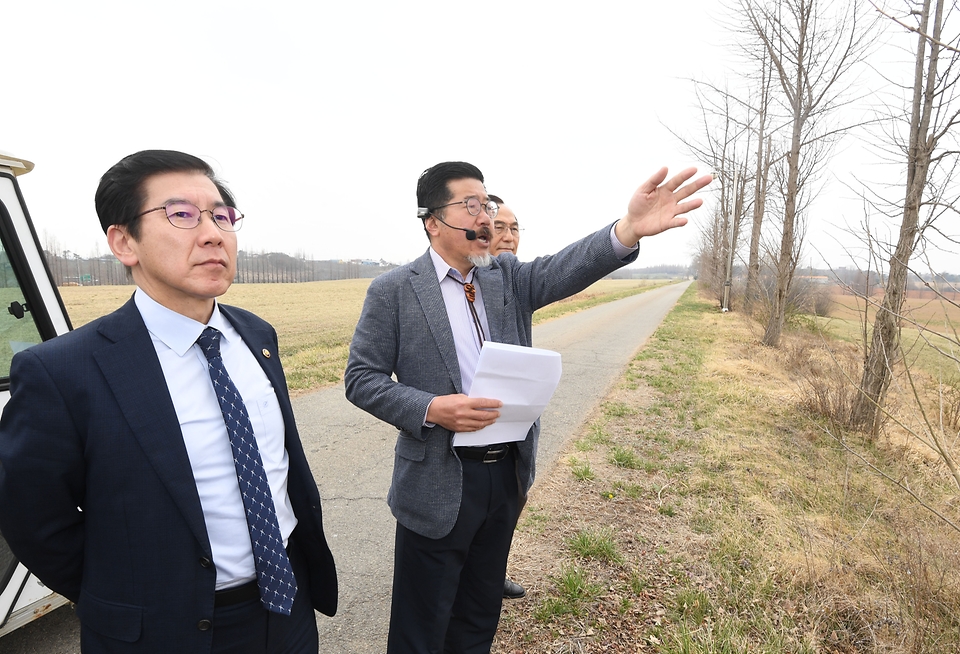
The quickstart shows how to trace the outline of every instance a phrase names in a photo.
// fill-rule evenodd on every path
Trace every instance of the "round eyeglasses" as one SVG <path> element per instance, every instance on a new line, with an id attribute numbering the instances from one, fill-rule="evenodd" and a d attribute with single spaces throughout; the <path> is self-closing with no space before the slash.
<path id="1" fill-rule="evenodd" d="M 163 210 L 170 224 L 177 228 L 184 229 L 194 229 L 200 224 L 203 213 L 210 213 L 214 223 L 223 231 L 230 232 L 238 232 L 242 225 L 243 214 L 233 207 L 223 206 L 216 207 L 212 210 L 202 210 L 192 203 L 180 201 L 171 201 L 161 206 L 143 212 L 137 215 L 138 218 L 152 212 Z"/>
<path id="2" fill-rule="evenodd" d="M 433 208 L 431 211 L 460 204 L 465 205 L 468 213 L 472 216 L 478 216 L 483 209 L 491 219 L 495 218 L 499 211 L 499 207 L 497 203 L 491 200 L 485 203 L 481 203 L 478 198 L 472 197 L 467 199 Z"/>

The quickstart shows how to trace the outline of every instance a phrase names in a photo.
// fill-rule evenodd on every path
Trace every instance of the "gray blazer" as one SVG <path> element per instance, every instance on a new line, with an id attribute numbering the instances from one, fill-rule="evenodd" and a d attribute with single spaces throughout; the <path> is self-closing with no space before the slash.
<path id="1" fill-rule="evenodd" d="M 423 424 L 429 402 L 436 396 L 463 392 L 461 378 L 452 332 L 429 251 L 415 261 L 376 278 L 370 285 L 352 342 L 344 379 L 347 398 L 354 404 L 399 429 L 392 482 L 387 499 L 395 518 L 408 529 L 429 538 L 441 538 L 452 530 L 458 515 L 462 490 L 462 468 L 452 446 L 453 432 L 439 426 L 427 427 Z M 495 258 L 489 267 L 477 270 L 475 280 L 481 291 L 492 341 L 529 346 L 532 314 L 541 307 L 577 293 L 609 273 L 636 259 L 636 252 L 625 260 L 617 259 L 610 241 L 611 225 L 553 254 L 524 264 L 508 253 Z M 518 447 L 517 468 L 518 486 L 523 497 L 533 483 L 540 421 L 536 422 Z"/>

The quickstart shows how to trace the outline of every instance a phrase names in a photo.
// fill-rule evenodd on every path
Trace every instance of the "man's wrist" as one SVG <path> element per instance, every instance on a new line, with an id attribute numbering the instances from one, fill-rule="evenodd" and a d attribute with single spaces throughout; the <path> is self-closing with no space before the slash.
<path id="1" fill-rule="evenodd" d="M 624 244 L 617 233 L 617 228 L 621 222 L 619 221 L 612 226 L 610 234 L 611 240 L 611 244 L 618 259 L 624 259 L 629 256 L 638 249 L 638 241 L 631 246 L 629 246 Z"/>

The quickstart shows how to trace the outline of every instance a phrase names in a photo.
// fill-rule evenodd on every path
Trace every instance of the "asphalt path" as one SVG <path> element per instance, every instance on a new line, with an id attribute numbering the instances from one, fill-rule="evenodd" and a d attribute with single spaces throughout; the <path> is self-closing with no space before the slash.
<path id="1" fill-rule="evenodd" d="M 395 430 L 348 403 L 341 385 L 296 398 L 293 403 L 304 448 L 321 491 L 326 533 L 337 563 L 340 592 L 339 613 L 333 618 L 318 616 L 322 653 L 367 654 L 384 651 L 389 616 L 395 522 L 385 501 L 392 471 Z M 565 443 L 579 432 L 585 420 L 608 392 L 636 351 L 644 344 L 687 287 L 690 282 L 671 285 L 555 319 L 533 328 L 533 345 L 562 353 L 563 374 L 556 392 L 541 419 L 542 429 L 538 455 L 538 476 L 548 475 Z M 1 654 L 79 654 L 79 626 L 72 609 L 66 606 L 0 639 Z"/>

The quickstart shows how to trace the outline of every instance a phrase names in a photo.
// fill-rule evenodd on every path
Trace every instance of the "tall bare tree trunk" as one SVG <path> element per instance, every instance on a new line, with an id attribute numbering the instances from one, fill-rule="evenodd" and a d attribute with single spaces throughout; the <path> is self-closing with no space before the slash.
<path id="1" fill-rule="evenodd" d="M 796 263 L 794 254 L 795 240 L 794 234 L 797 212 L 797 201 L 800 160 L 801 132 L 805 116 L 798 106 L 794 118 L 790 150 L 787 158 L 788 176 L 784 207 L 783 227 L 780 252 L 777 263 L 777 284 L 773 301 L 773 308 L 762 340 L 762 344 L 774 347 L 779 346 L 784 324 L 786 305 Z M 798 96 L 801 91 L 801 75 L 798 70 L 797 86 Z"/>
<path id="2" fill-rule="evenodd" d="M 762 137 L 759 141 L 757 156 L 757 175 L 754 190 L 753 218 L 749 250 L 748 269 L 746 289 L 746 306 L 748 313 L 752 311 L 759 297 L 760 263 L 760 242 L 762 231 L 769 172 L 771 163 L 770 151 L 772 144 L 769 137 L 765 145 Z"/>
<path id="3" fill-rule="evenodd" d="M 775 347 L 779 345 L 784 324 L 786 304 L 795 266 L 794 249 L 795 243 L 794 230 L 796 222 L 801 140 L 803 128 L 807 118 L 804 82 L 808 74 L 805 47 L 807 38 L 813 36 L 808 33 L 810 19 L 813 13 L 813 4 L 802 4 L 797 15 L 797 62 L 793 87 L 787 94 L 792 112 L 792 126 L 790 147 L 787 159 L 787 185 L 784 201 L 783 225 L 780 252 L 777 263 L 777 281 L 771 314 L 762 340 L 762 344 Z"/>
<path id="4" fill-rule="evenodd" d="M 770 118 L 772 67 L 768 57 L 765 53 L 762 60 L 762 68 L 760 88 L 760 97 L 757 118 L 757 140 L 756 169 L 754 187 L 753 216 L 749 250 L 745 296 L 745 309 L 751 314 L 760 295 L 760 245 L 771 161 L 772 138 L 766 134 L 766 128 Z"/>
<path id="5" fill-rule="evenodd" d="M 937 0 L 932 40 L 928 32 L 931 0 L 923 0 L 915 68 L 915 77 L 907 158 L 907 180 L 902 223 L 896 248 L 889 262 L 889 270 L 882 303 L 876 315 L 870 347 L 865 361 L 859 394 L 853 408 L 852 423 L 863 430 L 876 434 L 880 425 L 881 409 L 892 378 L 892 369 L 899 356 L 900 338 L 900 316 L 905 295 L 910 260 L 918 243 L 919 233 L 919 217 L 932 156 L 938 137 L 929 133 L 931 117 L 937 92 L 938 64 L 943 17 L 943 0 Z M 928 39 L 930 52 L 928 60 L 925 56 Z"/>

